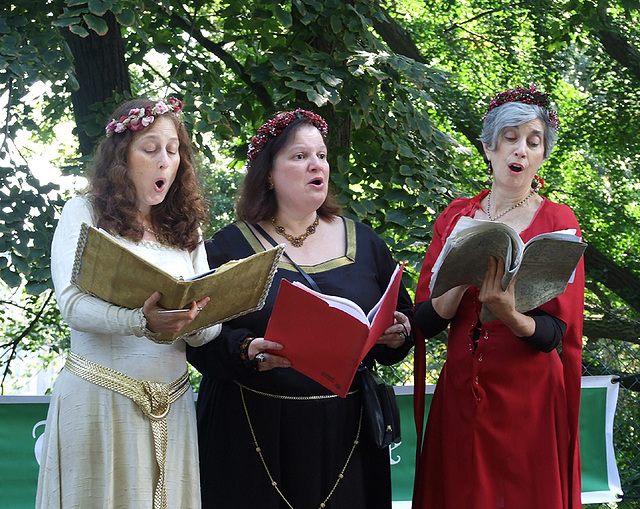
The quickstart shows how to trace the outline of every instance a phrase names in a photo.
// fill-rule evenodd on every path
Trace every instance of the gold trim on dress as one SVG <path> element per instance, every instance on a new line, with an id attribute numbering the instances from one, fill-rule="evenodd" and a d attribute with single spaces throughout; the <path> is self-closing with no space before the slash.
<path id="1" fill-rule="evenodd" d="M 344 222 L 346 233 L 346 250 L 345 255 L 316 265 L 301 265 L 307 273 L 318 273 L 330 270 L 351 264 L 355 262 L 357 246 L 355 222 L 348 218 L 341 216 L 337 217 Z M 244 221 L 239 221 L 235 223 L 239 230 L 251 247 L 256 253 L 267 250 L 249 227 Z M 291 271 L 298 272 L 294 265 L 287 261 L 286 257 L 282 256 L 277 267 Z"/>

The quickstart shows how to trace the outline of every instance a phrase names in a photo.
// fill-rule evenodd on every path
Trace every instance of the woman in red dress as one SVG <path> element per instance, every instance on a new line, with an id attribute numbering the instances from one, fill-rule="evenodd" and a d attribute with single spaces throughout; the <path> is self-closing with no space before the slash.
<path id="1" fill-rule="evenodd" d="M 489 104 L 481 139 L 490 166 L 491 188 L 470 199 L 458 198 L 435 221 L 433 239 L 426 254 L 417 289 L 415 323 L 426 339 L 449 327 L 447 355 L 431 405 L 424 436 L 419 436 L 413 509 L 576 509 L 580 507 L 580 469 L 578 431 L 584 291 L 584 272 L 582 260 L 564 293 L 526 314 L 515 311 L 513 284 L 504 292 L 499 284 L 504 271 L 504 260 L 491 259 L 481 288 L 461 285 L 431 300 L 429 288 L 432 268 L 446 240 L 459 219 L 464 216 L 505 223 L 517 231 L 524 242 L 541 233 L 569 229 L 581 236 L 579 226 L 571 209 L 539 196 L 537 172 L 553 148 L 558 127 L 557 113 L 549 107 L 548 96 L 534 86 L 511 89 L 497 94 Z M 416 341 L 416 394 L 424 394 L 424 341 Z M 422 430 L 424 398 L 415 398 L 417 427 Z M 479 312 L 484 304 L 498 319 L 482 323 Z"/>

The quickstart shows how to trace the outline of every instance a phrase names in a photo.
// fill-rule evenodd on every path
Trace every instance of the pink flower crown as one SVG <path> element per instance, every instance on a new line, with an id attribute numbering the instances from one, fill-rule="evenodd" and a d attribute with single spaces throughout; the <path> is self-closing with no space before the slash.
<path id="1" fill-rule="evenodd" d="M 156 102 L 154 106 L 148 106 L 144 108 L 134 108 L 130 109 L 128 115 L 121 116 L 119 120 L 113 119 L 109 122 L 105 128 L 106 136 L 109 137 L 115 133 L 121 133 L 128 129 L 132 131 L 138 131 L 150 125 L 154 121 L 156 117 L 164 114 L 168 112 L 173 112 L 176 116 L 182 111 L 183 105 L 182 101 L 174 97 L 170 97 L 164 102 L 160 101 Z"/>
<path id="2" fill-rule="evenodd" d="M 279 135 L 289 125 L 296 119 L 306 118 L 311 121 L 312 125 L 320 131 L 323 137 L 326 137 L 328 133 L 328 126 L 325 120 L 318 114 L 299 108 L 294 111 L 280 113 L 268 121 L 259 128 L 256 135 L 252 139 L 247 152 L 247 157 L 248 163 L 253 162 L 259 153 L 269 140 Z"/>
<path id="3" fill-rule="evenodd" d="M 549 121 L 552 128 L 557 131 L 559 127 L 559 120 L 557 112 L 550 107 L 550 98 L 549 94 L 541 90 L 535 85 L 531 85 L 528 87 L 518 87 L 500 92 L 494 95 L 489 104 L 487 111 L 484 116 L 484 119 L 490 111 L 508 102 L 518 102 L 540 106 L 549 112 Z"/>

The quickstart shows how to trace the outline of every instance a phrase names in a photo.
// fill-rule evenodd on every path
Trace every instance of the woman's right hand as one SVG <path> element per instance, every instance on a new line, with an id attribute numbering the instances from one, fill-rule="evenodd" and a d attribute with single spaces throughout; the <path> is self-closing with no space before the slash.
<path id="1" fill-rule="evenodd" d="M 462 285 L 453 288 L 438 297 L 432 299 L 432 304 L 433 308 L 442 319 L 451 320 L 455 315 L 462 299 L 469 285 Z"/>
<path id="2" fill-rule="evenodd" d="M 266 371 L 275 368 L 286 368 L 291 367 L 291 362 L 286 358 L 267 351 L 265 350 L 279 350 L 283 348 L 282 344 L 260 338 L 253 339 L 248 348 L 248 356 L 251 361 L 259 354 L 257 365 L 259 371 Z"/>

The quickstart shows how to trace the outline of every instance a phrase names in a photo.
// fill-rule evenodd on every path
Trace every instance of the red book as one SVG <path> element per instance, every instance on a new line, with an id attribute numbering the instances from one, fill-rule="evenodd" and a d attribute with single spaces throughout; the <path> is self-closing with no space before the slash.
<path id="1" fill-rule="evenodd" d="M 308 376 L 341 397 L 346 396 L 360 363 L 385 330 L 393 324 L 404 263 L 394 271 L 384 295 L 368 315 L 355 303 L 345 298 L 319 293 L 298 282 L 292 283 L 286 280 L 282 280 L 265 335 L 265 339 L 281 343 L 285 348 L 272 352 L 290 359 L 293 368 Z"/>

